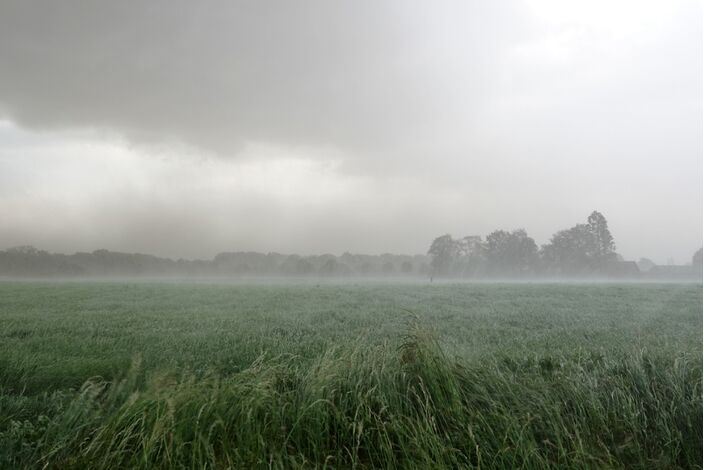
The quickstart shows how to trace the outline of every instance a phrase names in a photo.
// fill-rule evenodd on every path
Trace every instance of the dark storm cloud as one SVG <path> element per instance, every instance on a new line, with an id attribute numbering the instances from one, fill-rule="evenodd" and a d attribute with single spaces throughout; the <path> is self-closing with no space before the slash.
<path id="1" fill-rule="evenodd" d="M 206 4 L 191 2 L 5 2 L 0 17 L 0 103 L 12 119 L 33 127 L 109 127 L 135 140 L 180 141 L 227 155 L 235 155 L 244 141 L 336 146 L 377 153 L 409 140 L 432 137 L 433 142 L 468 128 L 488 89 L 500 50 L 515 39 L 520 30 L 507 4 L 455 2 L 434 10 L 421 2 L 214 2 Z"/>
<path id="2" fill-rule="evenodd" d="M 675 257 L 682 261 L 701 244 L 702 200 L 702 6 L 696 1 L 444 1 L 267 2 L 255 1 L 47 2 L 10 0 L 0 3 L 0 120 L 0 201 L 0 246 L 34 240 L 46 247 L 67 250 L 101 246 L 197 256 L 240 247 L 289 251 L 423 251 L 430 237 L 449 230 L 455 234 L 485 234 L 495 228 L 525 227 L 542 243 L 556 230 L 580 221 L 594 208 L 603 211 L 615 227 L 619 249 L 627 256 Z"/>

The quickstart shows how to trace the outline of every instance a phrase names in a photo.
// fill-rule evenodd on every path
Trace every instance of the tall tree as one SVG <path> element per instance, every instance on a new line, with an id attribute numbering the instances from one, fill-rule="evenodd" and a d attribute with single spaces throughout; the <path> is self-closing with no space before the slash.
<path id="1" fill-rule="evenodd" d="M 560 231 L 553 235 L 549 244 L 543 246 L 541 252 L 544 264 L 548 271 L 558 274 L 586 274 L 603 272 L 607 263 L 618 259 L 613 238 L 608 228 L 607 221 L 601 213 L 594 211 L 589 216 L 586 224 L 579 224 L 569 229 Z"/>
<path id="2" fill-rule="evenodd" d="M 615 259 L 615 246 L 613 238 L 608 228 L 608 224 L 605 217 L 599 211 L 593 211 L 590 215 L 587 220 L 590 230 L 594 239 L 594 248 L 593 259 L 598 262 L 602 262 Z"/>
<path id="3" fill-rule="evenodd" d="M 485 260 L 485 247 L 480 236 L 466 236 L 456 242 L 458 252 L 457 273 L 464 277 L 475 277 L 481 275 L 484 268 Z"/>
<path id="4" fill-rule="evenodd" d="M 457 255 L 457 245 L 450 235 L 446 234 L 436 238 L 432 243 L 427 254 L 431 256 L 431 260 L 430 264 L 432 269 L 432 275 L 438 275 L 442 276 L 450 274 L 451 267 Z"/>
<path id="5" fill-rule="evenodd" d="M 485 248 L 486 258 L 490 272 L 495 275 L 522 275 L 528 273 L 535 265 L 537 258 L 537 246 L 534 240 L 528 236 L 524 229 L 519 229 L 511 232 L 503 230 L 497 230 L 493 232 L 486 237 Z"/>
<path id="6" fill-rule="evenodd" d="M 579 224 L 569 229 L 559 231 L 553 235 L 549 243 L 542 248 L 541 252 L 544 263 L 548 271 L 557 274 L 581 274 L 585 273 L 591 269 L 592 259 L 593 254 L 596 250 L 594 239 L 590 226 L 586 224 Z"/>

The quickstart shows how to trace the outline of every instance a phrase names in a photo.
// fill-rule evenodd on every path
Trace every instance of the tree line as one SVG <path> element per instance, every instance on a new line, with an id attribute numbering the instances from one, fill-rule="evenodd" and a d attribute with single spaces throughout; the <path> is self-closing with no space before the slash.
<path id="1" fill-rule="evenodd" d="M 331 254 L 304 256 L 293 254 L 246 252 L 223 252 L 208 260 L 175 260 L 137 253 L 123 253 L 101 249 L 90 252 L 81 252 L 70 255 L 52 253 L 29 246 L 21 246 L 0 251 L 0 276 L 15 277 L 221 277 L 288 276 L 293 277 L 384 277 L 427 276 L 430 272 L 429 257 L 424 255 L 399 255 L 393 254 L 371 255 L 345 253 L 339 256 Z"/>
<path id="2" fill-rule="evenodd" d="M 539 247 L 524 229 L 493 231 L 483 239 L 479 236 L 466 236 L 456 240 L 449 233 L 435 238 L 428 251 L 432 277 L 490 278 L 565 277 L 640 277 L 642 273 L 637 263 L 624 261 L 617 253 L 614 239 L 610 232 L 606 218 L 599 211 L 593 211 L 584 222 L 567 229 L 561 230 L 554 234 L 548 243 Z M 680 277 L 701 276 L 701 249 L 693 258 L 693 264 L 690 268 L 681 270 Z M 667 277 L 676 271 L 660 269 L 661 277 Z"/>
<path id="3" fill-rule="evenodd" d="M 145 254 L 116 252 L 103 249 L 69 255 L 52 253 L 29 246 L 14 247 L 0 252 L 0 276 L 11 277 L 298 277 L 393 277 L 489 279 L 496 278 L 627 277 L 680 278 L 702 277 L 702 249 L 696 252 L 690 266 L 657 266 L 646 258 L 637 262 L 624 262 L 618 254 L 605 217 L 595 210 L 585 222 L 555 233 L 547 244 L 539 247 L 524 229 L 494 231 L 485 237 L 471 236 L 455 239 L 449 234 L 436 237 L 426 255 L 407 255 L 393 254 L 371 255 L 345 253 L 339 256 L 331 254 L 305 256 L 294 254 L 247 252 L 223 252 L 208 260 L 175 260 Z"/>

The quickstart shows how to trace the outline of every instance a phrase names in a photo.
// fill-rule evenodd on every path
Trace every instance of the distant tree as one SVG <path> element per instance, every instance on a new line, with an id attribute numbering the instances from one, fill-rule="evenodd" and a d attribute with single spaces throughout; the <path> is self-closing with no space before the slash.
<path id="1" fill-rule="evenodd" d="M 29 245 L 12 247 L 6 250 L 1 271 L 5 272 L 9 274 L 27 276 L 43 276 L 55 274 L 57 271 L 57 259 L 49 253 Z"/>
<path id="2" fill-rule="evenodd" d="M 493 232 L 486 237 L 485 248 L 486 258 L 490 273 L 496 275 L 506 275 L 510 276 L 519 275 L 523 275 L 529 272 L 535 264 L 537 257 L 537 246 L 534 240 L 528 236 L 524 229 L 519 229 L 511 232 L 503 230 L 497 230 Z"/>
<path id="3" fill-rule="evenodd" d="M 296 265 L 296 273 L 302 275 L 308 275 L 314 272 L 315 266 L 307 259 L 302 258 L 297 260 Z"/>
<path id="4" fill-rule="evenodd" d="M 601 213 L 594 211 L 589 216 L 586 224 L 579 224 L 569 229 L 560 231 L 553 235 L 549 243 L 541 248 L 541 256 L 543 265 L 546 270 L 555 274 L 586 275 L 594 273 L 605 272 L 609 263 L 622 259 L 615 251 L 615 245 L 606 220 Z"/>
<path id="5" fill-rule="evenodd" d="M 213 261 L 219 273 L 225 275 L 248 274 L 260 274 L 264 271 L 267 264 L 267 256 L 261 253 L 251 252 L 225 252 L 217 254 Z"/>
<path id="6" fill-rule="evenodd" d="M 459 258 L 456 269 L 459 274 L 464 277 L 475 277 L 479 275 L 482 270 L 485 260 L 485 247 L 480 236 L 467 236 L 457 241 L 458 253 Z"/>
<path id="7" fill-rule="evenodd" d="M 413 264 L 409 261 L 403 261 L 401 265 L 401 272 L 402 272 L 406 274 L 411 273 L 413 269 Z"/>
<path id="8" fill-rule="evenodd" d="M 350 268 L 345 264 L 338 261 L 334 258 L 328 258 L 322 266 L 320 267 L 319 272 L 322 275 L 329 276 L 333 276 L 350 275 Z"/>
<path id="9" fill-rule="evenodd" d="M 703 261 L 703 249 L 701 248 L 695 252 L 692 258 L 692 265 L 694 270 L 701 275 L 702 271 Z"/>
<path id="10" fill-rule="evenodd" d="M 596 250 L 593 236 L 590 227 L 586 224 L 579 224 L 569 229 L 559 231 L 553 235 L 549 243 L 542 248 L 541 253 L 543 261 L 549 272 L 560 274 L 583 274 L 588 272 L 591 268 L 592 255 Z"/>
<path id="11" fill-rule="evenodd" d="M 294 254 L 289 256 L 280 264 L 279 269 L 280 273 L 286 275 L 295 275 L 299 274 L 298 269 L 298 264 L 301 259 L 299 255 Z"/>
<path id="12" fill-rule="evenodd" d="M 20 245 L 22 246 L 17 246 L 9 248 L 5 252 L 16 255 L 27 255 L 31 256 L 40 254 L 40 250 L 31 245 Z"/>
<path id="13" fill-rule="evenodd" d="M 432 256 L 430 264 L 431 268 L 431 275 L 437 275 L 444 276 L 449 274 L 451 266 L 457 255 L 457 246 L 455 242 L 449 234 L 448 234 L 435 238 L 428 251 L 428 255 Z"/>
<path id="14" fill-rule="evenodd" d="M 328 259 L 327 259 L 320 269 L 319 272 L 324 275 L 331 275 L 336 274 L 338 266 L 338 264 L 336 260 L 332 258 Z"/>
<path id="15" fill-rule="evenodd" d="M 593 237 L 593 248 L 592 259 L 599 263 L 601 263 L 615 259 L 615 244 L 612 236 L 608 228 L 608 224 L 604 216 L 599 211 L 593 211 L 588 218 L 587 222 Z"/>
<path id="16" fill-rule="evenodd" d="M 300 255 L 293 254 L 288 256 L 280 266 L 279 269 L 282 274 L 297 276 L 307 276 L 315 271 L 315 266 L 307 259 L 302 258 Z"/>
<path id="17" fill-rule="evenodd" d="M 358 262 L 358 257 L 348 252 L 345 252 L 339 257 L 339 261 L 344 263 L 350 265 L 354 264 Z"/>
<path id="18" fill-rule="evenodd" d="M 393 262 L 387 261 L 383 263 L 382 268 L 382 272 L 386 275 L 392 274 L 395 270 Z"/>

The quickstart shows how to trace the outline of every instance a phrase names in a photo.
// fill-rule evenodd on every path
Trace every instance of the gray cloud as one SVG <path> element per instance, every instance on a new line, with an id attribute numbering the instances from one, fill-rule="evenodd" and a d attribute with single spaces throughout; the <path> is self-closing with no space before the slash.
<path id="1" fill-rule="evenodd" d="M 4 70 L 0 84 L 0 99 L 8 116 L 32 127 L 98 126 L 113 129 L 135 140 L 176 140 L 227 155 L 235 155 L 245 141 L 271 141 L 284 144 L 327 145 L 353 149 L 360 153 L 382 153 L 412 138 L 444 140 L 472 122 L 492 80 L 491 74 L 503 48 L 515 40 L 516 21 L 497 6 L 456 3 L 434 10 L 418 2 L 340 2 L 312 1 L 303 3 L 215 2 L 206 7 L 190 2 L 81 2 L 55 3 L 23 1 L 4 5 L 0 22 L 0 60 Z"/>
<path id="2" fill-rule="evenodd" d="M 18 165 L 25 149 L 64 160 L 74 149 L 57 144 L 54 150 L 39 137 L 0 131 L 0 206 L 6 216 L 24 210 L 78 217 L 85 229 L 73 235 L 76 244 L 111 240 L 114 247 L 146 250 L 206 254 L 210 250 L 265 242 L 293 251 L 341 251 L 347 248 L 369 251 L 422 251 L 433 232 L 484 233 L 495 227 L 525 226 L 542 242 L 557 229 L 581 220 L 591 209 L 602 209 L 619 231 L 616 238 L 625 254 L 683 258 L 701 244 L 702 201 L 702 22 L 699 2 L 595 1 L 588 4 L 543 0 L 496 2 L 332 1 L 260 2 L 49 2 L 8 0 L 0 4 L 0 115 L 24 129 L 58 139 L 119 143 L 143 156 L 116 171 L 75 159 L 64 168 L 88 168 L 83 177 L 97 182 L 108 173 L 125 180 L 92 199 L 74 185 L 74 195 L 59 178 L 71 179 L 69 172 L 45 181 L 46 157 Z M 303 173 L 291 195 L 273 195 L 275 185 L 233 192 L 222 186 L 212 198 L 198 199 L 196 188 L 159 179 L 164 168 L 143 170 L 150 160 L 185 151 L 225 162 L 298 161 L 333 162 L 334 171 Z M 0 232 L 0 242 L 50 233 L 61 239 L 60 230 L 13 216 L 13 227 Z M 324 179 L 327 183 L 316 209 L 297 201 L 297 192 Z M 176 172 L 198 181 L 205 173 L 189 156 Z M 38 202 L 39 181 L 55 194 L 57 207 Z M 141 178 L 150 189 L 136 194 L 131 178 Z M 194 225 L 220 227 L 217 237 L 206 230 L 183 230 Z M 365 223 L 388 235 L 374 239 Z M 332 196 L 335 185 L 346 187 L 344 195 Z M 236 166 L 222 162 L 222 171 L 236 171 Z M 323 237 L 325 225 L 339 227 Z M 392 207 L 381 204 L 391 196 L 396 202 Z M 158 232 L 165 245 L 149 237 Z"/>

